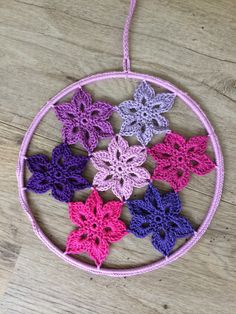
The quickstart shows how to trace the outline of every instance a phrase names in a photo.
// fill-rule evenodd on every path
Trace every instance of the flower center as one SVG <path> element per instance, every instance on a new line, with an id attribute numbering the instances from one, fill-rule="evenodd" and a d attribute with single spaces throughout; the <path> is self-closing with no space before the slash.
<path id="1" fill-rule="evenodd" d="M 115 172 L 118 174 L 122 174 L 124 171 L 123 167 L 121 166 L 123 165 L 118 164 L 115 169 Z"/>
<path id="2" fill-rule="evenodd" d="M 181 163 L 185 160 L 184 159 L 183 156 L 179 156 L 178 158 L 178 162 Z"/>
<path id="3" fill-rule="evenodd" d="M 81 120 L 81 122 L 83 125 L 87 125 L 88 123 L 88 119 L 85 117 L 84 116 Z"/>
<path id="4" fill-rule="evenodd" d="M 146 119 L 148 116 L 148 112 L 146 111 L 142 111 L 141 115 L 142 117 L 142 118 Z"/>
<path id="5" fill-rule="evenodd" d="M 56 171 L 54 174 L 55 178 L 60 179 L 62 177 L 62 173 L 60 171 Z"/>
<path id="6" fill-rule="evenodd" d="M 160 216 L 156 216 L 155 219 L 156 222 L 159 223 L 161 222 L 161 217 Z"/>

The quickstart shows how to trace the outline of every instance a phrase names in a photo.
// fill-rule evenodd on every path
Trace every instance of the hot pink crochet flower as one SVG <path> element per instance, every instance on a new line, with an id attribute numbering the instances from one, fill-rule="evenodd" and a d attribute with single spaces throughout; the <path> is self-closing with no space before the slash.
<path id="1" fill-rule="evenodd" d="M 187 140 L 179 134 L 172 132 L 165 136 L 163 143 L 159 143 L 155 145 L 150 149 L 148 149 L 148 153 L 157 161 L 157 165 L 154 171 L 152 178 L 167 181 L 176 192 L 182 190 L 188 183 L 190 179 L 190 172 L 201 176 L 210 172 L 215 166 L 215 165 L 205 153 L 207 146 L 208 136 L 195 136 Z"/>
<path id="2" fill-rule="evenodd" d="M 90 153 L 94 150 L 98 143 L 99 139 L 107 138 L 113 135 L 113 130 L 111 124 L 107 121 L 110 116 L 114 110 L 113 106 L 105 102 L 97 101 L 93 103 L 91 95 L 82 89 L 79 89 L 74 95 L 71 101 L 72 102 L 59 104 L 55 108 L 55 112 L 57 117 L 63 124 L 62 133 L 63 141 L 68 144 L 74 144 L 80 142 L 89 153 Z"/>
<path id="3" fill-rule="evenodd" d="M 120 199 L 127 199 L 131 196 L 134 187 L 140 188 L 148 184 L 150 177 L 149 172 L 141 166 L 145 162 L 147 155 L 146 148 L 137 145 L 129 147 L 128 142 L 118 135 L 116 135 L 111 141 L 108 147 L 108 151 L 101 151 L 93 153 L 91 160 L 93 164 L 99 171 L 95 176 L 92 184 L 97 187 L 98 190 L 103 191 L 110 189 Z"/>
<path id="4" fill-rule="evenodd" d="M 68 237 L 66 245 L 66 254 L 77 254 L 85 252 L 93 259 L 98 267 L 102 264 L 109 252 L 109 244 L 121 240 L 127 233 L 125 224 L 119 219 L 123 203 L 119 201 L 111 201 L 103 204 L 102 200 L 97 191 L 94 189 L 88 198 L 85 203 L 79 202 L 73 202 L 69 203 L 69 213 L 72 223 L 79 227 L 79 229 L 72 231 Z"/>

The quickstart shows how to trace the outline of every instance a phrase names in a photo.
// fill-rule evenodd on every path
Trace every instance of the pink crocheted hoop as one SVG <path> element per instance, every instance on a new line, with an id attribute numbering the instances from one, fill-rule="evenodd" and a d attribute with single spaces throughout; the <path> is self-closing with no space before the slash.
<path id="1" fill-rule="evenodd" d="M 203 235 L 207 229 L 212 219 L 219 204 L 223 188 L 224 172 L 223 158 L 218 139 L 210 122 L 197 103 L 193 100 L 185 93 L 170 83 L 152 76 L 144 74 L 132 72 L 129 69 L 124 71 L 110 72 L 103 73 L 90 76 L 70 85 L 61 91 L 54 97 L 46 103 L 36 116 L 31 124 L 24 137 L 20 150 L 17 169 L 17 176 L 20 202 L 32 225 L 34 232 L 43 243 L 47 246 L 49 250 L 53 252 L 63 260 L 72 265 L 95 274 L 119 277 L 136 275 L 151 271 L 167 265 L 184 255 Z M 195 114 L 205 128 L 211 141 L 215 155 L 216 161 L 216 177 L 214 195 L 211 204 L 205 217 L 201 225 L 198 230 L 191 239 L 169 256 L 161 259 L 153 263 L 140 267 L 136 267 L 124 269 L 118 269 L 104 268 L 98 269 L 94 266 L 89 265 L 65 254 L 54 244 L 46 236 L 37 223 L 30 208 L 29 207 L 24 186 L 24 169 L 27 149 L 36 128 L 42 119 L 51 108 L 62 98 L 71 92 L 80 87 L 99 81 L 113 78 L 127 78 L 132 79 L 145 80 L 158 86 L 166 89 L 176 94 Z"/>

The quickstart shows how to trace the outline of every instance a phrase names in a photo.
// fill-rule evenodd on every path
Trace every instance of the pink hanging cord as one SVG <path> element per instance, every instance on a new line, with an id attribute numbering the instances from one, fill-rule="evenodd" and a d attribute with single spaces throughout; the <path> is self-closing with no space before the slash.
<path id="1" fill-rule="evenodd" d="M 126 19 L 125 25 L 123 33 L 123 68 L 124 72 L 128 72 L 130 71 L 130 67 L 129 48 L 129 30 L 131 22 L 134 12 L 136 4 L 136 0 L 131 0 L 130 3 L 130 5 L 128 15 Z"/>

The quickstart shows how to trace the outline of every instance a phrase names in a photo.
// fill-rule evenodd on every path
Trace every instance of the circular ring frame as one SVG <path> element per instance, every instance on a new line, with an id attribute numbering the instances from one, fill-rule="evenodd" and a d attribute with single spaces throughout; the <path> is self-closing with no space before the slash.
<path id="1" fill-rule="evenodd" d="M 207 229 L 215 213 L 220 201 L 223 187 L 224 175 L 224 171 L 223 158 L 218 139 L 210 122 L 197 103 L 193 100 L 185 93 L 170 83 L 155 77 L 145 74 L 133 72 L 125 72 L 115 71 L 96 74 L 85 78 L 68 86 L 47 102 L 38 113 L 33 120 L 24 137 L 19 154 L 17 170 L 17 176 L 20 202 L 32 225 L 34 232 L 43 243 L 53 252 L 62 259 L 68 263 L 83 270 L 99 275 L 104 275 L 116 277 L 120 277 L 136 275 L 154 270 L 169 264 L 185 254 L 189 249 L 193 247 L 196 243 L 203 235 Z M 204 218 L 202 223 L 197 232 L 194 233 L 193 237 L 168 257 L 159 260 L 150 264 L 139 267 L 135 267 L 124 269 L 103 268 L 99 269 L 94 266 L 85 263 L 64 254 L 56 245 L 51 242 L 38 225 L 28 204 L 26 194 L 26 190 L 24 187 L 24 168 L 28 146 L 35 130 L 41 120 L 52 107 L 63 97 L 78 88 L 98 81 L 116 78 L 127 78 L 132 79 L 145 80 L 158 86 L 169 90 L 177 95 L 195 114 L 205 128 L 211 141 L 215 155 L 216 163 L 216 177 L 214 195 L 207 213 Z"/>

